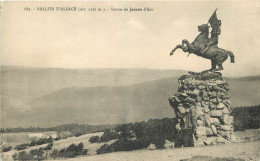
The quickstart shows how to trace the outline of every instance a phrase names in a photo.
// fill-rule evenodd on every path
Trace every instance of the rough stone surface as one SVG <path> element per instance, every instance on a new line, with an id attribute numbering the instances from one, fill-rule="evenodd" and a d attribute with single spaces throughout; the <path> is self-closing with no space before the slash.
<path id="1" fill-rule="evenodd" d="M 217 143 L 221 144 L 226 143 L 237 140 L 233 134 L 233 117 L 229 115 L 231 114 L 230 105 L 229 97 L 230 99 L 229 88 L 230 90 L 228 83 L 222 78 L 222 74 L 217 72 L 206 72 L 204 73 L 191 73 L 188 75 L 184 75 L 179 78 L 179 85 L 178 92 L 169 98 L 169 101 L 173 109 L 181 114 L 189 111 L 192 106 L 196 108 L 197 127 L 195 128 L 196 133 L 197 142 L 201 147 L 202 143 L 205 145 L 217 144 Z"/>
<path id="2" fill-rule="evenodd" d="M 149 150 L 155 150 L 156 148 L 155 144 L 151 144 L 146 148 Z"/>
<path id="3" fill-rule="evenodd" d="M 164 147 L 167 149 L 175 148 L 174 147 L 174 143 L 170 141 L 166 140 L 165 141 Z"/>

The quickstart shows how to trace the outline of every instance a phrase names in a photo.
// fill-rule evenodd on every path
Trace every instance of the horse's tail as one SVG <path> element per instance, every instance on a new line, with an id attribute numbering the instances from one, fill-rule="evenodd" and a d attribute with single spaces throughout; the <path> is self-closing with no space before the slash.
<path id="1" fill-rule="evenodd" d="M 234 54 L 230 51 L 228 51 L 228 55 L 229 55 L 231 59 L 231 63 L 235 63 L 234 56 Z"/>

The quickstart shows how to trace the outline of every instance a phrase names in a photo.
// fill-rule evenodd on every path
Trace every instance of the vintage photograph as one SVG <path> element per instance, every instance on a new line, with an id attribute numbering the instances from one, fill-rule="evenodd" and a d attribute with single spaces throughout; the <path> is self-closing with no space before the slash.
<path id="1" fill-rule="evenodd" d="M 5 161 L 54 160 L 77 161 L 227 161 L 260 161 L 260 57 L 258 49 L 260 45 L 260 1 L 201 1 L 56 1 L 1 1 L 0 18 L 0 117 L 0 160 Z"/>

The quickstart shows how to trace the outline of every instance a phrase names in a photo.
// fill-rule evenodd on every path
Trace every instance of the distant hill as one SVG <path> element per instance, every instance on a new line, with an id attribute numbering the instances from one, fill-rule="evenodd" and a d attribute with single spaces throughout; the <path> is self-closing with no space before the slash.
<path id="1" fill-rule="evenodd" d="M 11 124 L 24 126 L 27 125 L 36 126 L 38 125 L 43 127 L 50 126 L 54 126 L 58 124 L 71 123 L 103 124 L 110 123 L 108 124 L 122 123 L 146 120 L 154 118 L 174 117 L 174 113 L 167 100 L 169 95 L 176 92 L 178 87 L 178 83 L 177 80 L 179 76 L 167 78 L 130 85 L 118 86 L 79 87 L 81 86 L 64 88 L 48 94 L 28 102 L 27 106 L 31 107 L 31 110 L 27 110 L 19 113 L 12 116 L 13 120 Z M 259 78 L 256 77 L 248 78 L 226 78 L 231 88 L 231 96 L 232 106 L 239 106 L 260 104 L 260 87 Z"/>
<path id="2" fill-rule="evenodd" d="M 110 86 L 121 86 L 135 84 L 169 77 L 182 75 L 186 71 L 178 70 L 163 70 L 141 69 L 73 69 L 51 68 L 35 68 L 25 67 L 5 66 L 1 66 L 1 96 L 2 106 L 8 108 L 14 108 L 17 110 L 22 110 L 30 108 L 25 104 L 28 102 L 36 98 L 41 97 L 52 92 L 68 87 L 78 86 L 83 87 Z"/>
<path id="3" fill-rule="evenodd" d="M 17 124 L 25 125 L 29 124 L 35 126 L 40 124 L 40 126 L 54 126 L 58 124 L 71 123 L 71 122 L 75 123 L 102 124 L 107 124 L 122 123 L 146 120 L 153 118 L 170 117 L 174 116 L 173 112 L 170 107 L 167 100 L 170 93 L 177 90 L 177 77 L 173 78 L 168 78 L 134 85 L 124 86 L 118 86 L 80 87 L 70 87 L 62 89 L 29 102 L 27 105 L 33 108 L 32 109 L 19 113 L 14 119 L 18 121 L 12 123 Z M 168 87 L 172 86 L 172 88 Z"/>
<path id="4" fill-rule="evenodd" d="M 0 89 L 1 99 L 1 120 L 4 120 L 8 126 L 14 125 L 14 120 L 18 120 L 19 116 L 20 112 L 28 110 L 35 107 L 29 104 L 32 100 L 43 97 L 53 92 L 58 91 L 62 89 L 75 87 L 80 87 L 84 88 L 87 87 L 110 86 L 108 87 L 117 86 L 122 86 L 131 85 L 144 82 L 175 76 L 179 76 L 187 72 L 180 70 L 164 70 L 142 69 L 74 69 L 52 68 L 41 68 L 13 66 L 1 66 L 1 85 Z"/>

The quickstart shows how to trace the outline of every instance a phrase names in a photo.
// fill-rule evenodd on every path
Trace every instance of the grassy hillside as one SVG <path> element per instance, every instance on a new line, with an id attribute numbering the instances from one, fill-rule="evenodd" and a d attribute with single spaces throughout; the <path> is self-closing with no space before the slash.
<path id="1" fill-rule="evenodd" d="M 29 102 L 27 105 L 33 109 L 18 114 L 20 115 L 13 116 L 13 124 L 19 125 L 46 126 L 54 126 L 58 124 L 71 123 L 77 123 L 98 124 L 111 123 L 109 124 L 131 122 L 145 120 L 152 118 L 174 117 L 174 114 L 167 100 L 169 95 L 177 91 L 178 83 L 177 81 L 178 77 L 172 77 L 133 85 L 121 86 L 110 86 L 88 87 L 70 87 L 59 90 Z M 254 76 L 253 79 L 247 78 L 228 78 L 227 81 L 229 82 L 231 90 L 231 101 L 233 106 L 250 105 L 255 105 L 260 103 L 259 96 L 260 98 L 260 83 Z"/>

